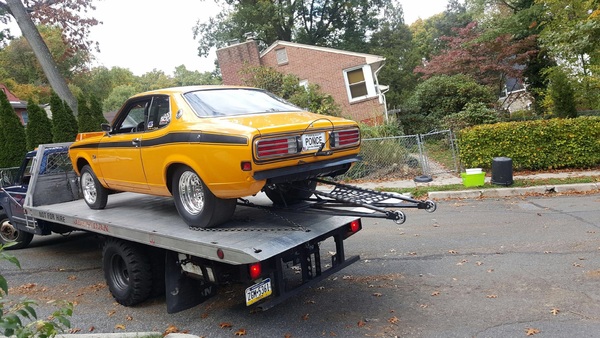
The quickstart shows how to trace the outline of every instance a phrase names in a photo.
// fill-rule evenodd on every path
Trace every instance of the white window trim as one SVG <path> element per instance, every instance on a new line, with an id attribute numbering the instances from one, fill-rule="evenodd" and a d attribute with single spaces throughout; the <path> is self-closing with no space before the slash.
<path id="1" fill-rule="evenodd" d="M 343 70 L 344 74 L 344 80 L 348 99 L 350 103 L 355 102 L 369 98 L 377 96 L 371 65 L 367 64 L 359 67 L 355 67 Z M 354 98 L 352 98 L 347 73 L 358 69 L 362 69 L 365 81 L 367 91 L 367 95 L 362 96 Z"/>

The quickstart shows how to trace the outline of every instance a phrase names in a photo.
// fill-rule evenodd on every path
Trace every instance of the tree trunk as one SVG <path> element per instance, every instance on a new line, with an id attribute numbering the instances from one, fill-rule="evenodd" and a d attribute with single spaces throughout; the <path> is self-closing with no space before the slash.
<path id="1" fill-rule="evenodd" d="M 6 0 L 6 4 L 19 27 L 23 35 L 30 45 L 46 76 L 52 88 L 62 100 L 66 102 L 72 110 L 74 115 L 77 116 L 77 100 L 71 92 L 65 80 L 58 70 L 57 66 L 47 46 L 43 40 L 31 18 L 27 12 L 21 0 Z"/>

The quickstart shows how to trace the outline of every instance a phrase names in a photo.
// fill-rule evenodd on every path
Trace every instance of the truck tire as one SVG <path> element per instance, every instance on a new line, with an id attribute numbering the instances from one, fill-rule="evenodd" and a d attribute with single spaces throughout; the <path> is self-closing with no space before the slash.
<path id="1" fill-rule="evenodd" d="M 110 238 L 106 240 L 103 249 L 103 266 L 105 278 L 110 291 L 113 296 L 118 303 L 125 306 L 132 306 L 140 303 L 149 298 L 152 290 L 152 268 L 149 256 L 142 246 L 137 244 L 117 239 Z"/>
<path id="2" fill-rule="evenodd" d="M 32 240 L 34 235 L 31 233 L 17 229 L 16 227 L 11 224 L 7 216 L 3 214 L 0 214 L 0 244 L 4 245 L 12 243 L 17 243 L 4 249 L 9 250 L 21 249 L 28 246 Z"/>
<path id="3" fill-rule="evenodd" d="M 93 171 L 89 165 L 85 165 L 81 170 L 80 184 L 84 199 L 89 208 L 94 209 L 104 209 L 107 203 L 108 193 L 108 189 L 104 188 L 100 183 Z"/>
<path id="4" fill-rule="evenodd" d="M 181 166 L 175 170 L 172 180 L 172 188 L 175 204 L 178 211 L 183 220 L 190 226 L 204 228 L 213 227 L 223 223 L 230 219 L 236 207 L 236 199 L 221 199 L 216 197 L 207 187 L 194 170 L 186 166 Z"/>
<path id="5" fill-rule="evenodd" d="M 268 198 L 276 205 L 284 206 L 293 204 L 311 197 L 314 193 L 302 189 L 315 190 L 318 183 L 314 180 L 305 180 L 303 181 L 296 181 L 289 183 L 284 183 L 276 184 L 273 186 L 265 186 L 264 191 Z"/>

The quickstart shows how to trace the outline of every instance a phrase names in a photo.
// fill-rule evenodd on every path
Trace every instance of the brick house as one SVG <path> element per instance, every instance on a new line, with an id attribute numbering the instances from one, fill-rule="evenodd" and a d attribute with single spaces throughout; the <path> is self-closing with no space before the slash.
<path id="1" fill-rule="evenodd" d="M 367 122 L 382 121 L 387 115 L 386 104 L 384 95 L 388 87 L 378 84 L 377 74 L 385 62 L 385 58 L 375 55 L 352 52 L 329 48 L 301 44 L 283 41 L 277 41 L 263 51 L 259 53 L 258 43 L 252 39 L 242 43 L 237 43 L 217 50 L 217 57 L 225 85 L 244 85 L 240 72 L 246 66 L 263 66 L 270 67 L 284 74 L 292 74 L 298 77 L 302 85 L 315 84 L 319 85 L 322 91 L 332 96 L 336 103 L 341 106 L 343 116 L 358 121 Z"/>
<path id="2" fill-rule="evenodd" d="M 27 105 L 27 101 L 22 101 L 13 94 L 5 85 L 0 83 L 0 90 L 4 92 L 16 114 L 20 118 L 21 124 L 26 125 L 28 121 Z"/>

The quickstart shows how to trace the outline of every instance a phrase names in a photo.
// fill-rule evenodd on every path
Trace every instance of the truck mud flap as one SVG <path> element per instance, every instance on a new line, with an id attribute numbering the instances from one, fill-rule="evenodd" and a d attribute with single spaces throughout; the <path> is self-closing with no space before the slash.
<path id="1" fill-rule="evenodd" d="M 180 267 L 177 253 L 172 251 L 167 251 L 165 265 L 165 278 L 166 296 L 167 312 L 170 314 L 186 310 L 200 304 L 213 296 L 217 294 L 217 285 L 212 283 L 188 277 Z"/>

